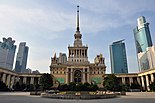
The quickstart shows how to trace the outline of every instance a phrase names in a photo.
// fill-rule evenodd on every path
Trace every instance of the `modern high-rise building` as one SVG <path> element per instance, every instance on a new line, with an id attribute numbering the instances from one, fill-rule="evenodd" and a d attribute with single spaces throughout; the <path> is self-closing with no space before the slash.
<path id="1" fill-rule="evenodd" d="M 146 51 L 147 46 L 148 47 L 152 47 L 153 44 L 152 43 L 150 32 L 149 27 L 149 23 L 147 23 L 145 18 L 143 15 L 141 18 L 140 16 L 137 20 L 138 26 L 133 30 L 134 32 L 134 34 L 136 46 L 137 53 L 143 52 Z"/>
<path id="2" fill-rule="evenodd" d="M 149 23 L 147 23 L 145 18 L 143 15 L 141 18 L 140 16 L 137 20 L 137 22 L 138 26 L 133 30 L 134 32 L 135 41 L 137 53 L 137 57 L 138 61 L 139 71 L 142 71 L 150 69 L 151 66 L 150 66 L 149 62 L 150 58 L 149 60 L 149 55 L 148 55 L 149 53 L 147 48 L 151 47 L 153 46 L 151 38 L 151 36 L 149 28 Z"/>
<path id="3" fill-rule="evenodd" d="M 16 45 L 14 45 L 15 41 L 13 40 L 11 39 L 13 38 L 8 37 L 10 38 L 5 39 L 7 38 L 3 38 L 3 42 L 0 42 L 0 67 L 5 68 L 11 70 L 12 70 L 13 66 L 14 58 L 16 47 Z"/>
<path id="4" fill-rule="evenodd" d="M 59 53 L 59 63 L 64 64 L 67 62 L 67 57 L 65 53 Z"/>
<path id="5" fill-rule="evenodd" d="M 154 69 L 155 67 L 155 46 L 150 47 L 146 48 L 146 51 L 144 52 L 138 53 L 138 57 L 139 63 L 138 61 L 139 65 L 140 71 L 144 71 L 150 69 Z"/>
<path id="6" fill-rule="evenodd" d="M 111 46 L 110 44 L 110 52 L 111 66 L 111 72 L 114 73 L 128 73 L 127 59 L 126 54 L 125 43 L 123 41 L 125 40 L 121 40 L 119 41 L 113 42 Z"/>
<path id="7" fill-rule="evenodd" d="M 26 42 L 21 42 L 19 46 L 19 47 L 16 59 L 15 70 L 17 72 L 25 72 L 26 70 L 27 61 L 28 53 L 29 48 L 26 46 Z"/>

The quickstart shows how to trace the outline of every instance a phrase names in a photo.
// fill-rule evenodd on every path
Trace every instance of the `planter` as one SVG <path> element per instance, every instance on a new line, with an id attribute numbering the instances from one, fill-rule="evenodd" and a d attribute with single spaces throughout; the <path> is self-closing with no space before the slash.
<path id="1" fill-rule="evenodd" d="M 126 92 L 125 91 L 121 91 L 120 94 L 121 95 L 126 95 Z"/>

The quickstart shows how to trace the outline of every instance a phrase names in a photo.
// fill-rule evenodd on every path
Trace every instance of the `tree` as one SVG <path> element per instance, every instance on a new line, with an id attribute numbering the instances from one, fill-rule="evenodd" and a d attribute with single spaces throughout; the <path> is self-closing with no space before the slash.
<path id="1" fill-rule="evenodd" d="M 58 88 L 58 90 L 63 91 L 95 91 L 99 89 L 97 85 L 93 84 L 90 85 L 89 83 L 83 83 L 85 84 L 79 83 L 77 83 L 77 84 L 73 82 L 69 83 L 68 85 L 66 84 L 60 84 Z"/>
<path id="2" fill-rule="evenodd" d="M 121 84 L 120 87 L 120 91 L 129 91 L 130 85 L 128 84 Z"/>
<path id="3" fill-rule="evenodd" d="M 150 85 L 150 91 L 155 91 L 155 82 L 152 82 Z"/>
<path id="4" fill-rule="evenodd" d="M 33 91 L 34 89 L 34 85 L 33 84 L 29 84 L 27 85 L 26 86 L 26 91 Z"/>
<path id="5" fill-rule="evenodd" d="M 0 82 L 0 91 L 9 91 L 8 86 L 7 88 L 6 84 L 1 81 Z"/>
<path id="6" fill-rule="evenodd" d="M 67 88 L 69 88 L 67 84 L 61 84 L 63 85 L 59 85 L 58 90 L 63 91 L 68 91 L 69 89 Z"/>
<path id="7" fill-rule="evenodd" d="M 83 84 L 82 90 L 85 91 L 89 91 L 91 89 L 91 85 L 90 84 L 86 82 L 86 83 Z"/>
<path id="8" fill-rule="evenodd" d="M 53 86 L 53 79 L 51 75 L 47 73 L 44 73 L 40 78 L 40 85 L 43 91 L 44 90 L 50 89 L 51 86 Z"/>
<path id="9" fill-rule="evenodd" d="M 111 75 L 107 75 L 104 79 L 103 85 L 106 90 L 114 91 L 118 91 L 120 88 L 120 84 L 119 86 L 118 78 L 113 74 L 109 74 Z"/>
<path id="10" fill-rule="evenodd" d="M 82 83 L 78 83 L 76 86 L 76 91 L 82 91 L 83 87 L 83 84 Z"/>
<path id="11" fill-rule="evenodd" d="M 137 83 L 131 83 L 130 89 L 140 89 L 140 85 Z"/>
<path id="12" fill-rule="evenodd" d="M 95 84 L 91 84 L 90 87 L 89 91 L 90 90 L 91 91 L 95 91 L 99 89 L 99 87 Z"/>
<path id="13" fill-rule="evenodd" d="M 25 89 L 26 88 L 26 84 L 21 84 L 18 82 L 16 82 L 14 86 L 13 84 L 13 89 L 16 91 L 21 91 Z"/>
<path id="14" fill-rule="evenodd" d="M 75 82 L 71 82 L 70 84 L 69 82 L 68 89 L 68 90 L 73 91 L 76 89 L 76 83 Z"/>

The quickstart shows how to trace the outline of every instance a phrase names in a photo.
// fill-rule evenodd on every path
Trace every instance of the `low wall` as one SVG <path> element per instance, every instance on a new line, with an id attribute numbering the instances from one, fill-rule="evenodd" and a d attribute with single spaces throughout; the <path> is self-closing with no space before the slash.
<path id="1" fill-rule="evenodd" d="M 41 94 L 41 97 L 47 98 L 60 99 L 101 99 L 114 98 L 118 96 L 115 94 L 110 94 L 96 95 L 84 94 L 86 95 L 80 95 L 66 94 L 53 94 L 43 93 L 45 94 Z"/>

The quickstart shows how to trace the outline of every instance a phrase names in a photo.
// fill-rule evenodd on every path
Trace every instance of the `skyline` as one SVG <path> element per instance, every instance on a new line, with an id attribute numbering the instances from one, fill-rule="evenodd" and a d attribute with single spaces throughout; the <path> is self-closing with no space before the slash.
<path id="1" fill-rule="evenodd" d="M 49 72 L 50 70 L 49 66 L 51 61 L 50 57 L 53 57 L 56 51 L 58 57 L 59 52 L 66 53 L 68 57 L 67 48 L 68 44 L 73 45 L 74 35 L 76 28 L 76 6 L 79 5 L 80 7 L 80 30 L 82 35 L 83 45 L 88 44 L 88 57 L 90 62 L 93 62 L 96 55 L 102 53 L 105 58 L 105 63 L 107 67 L 106 73 L 111 73 L 110 62 L 110 58 L 109 45 L 113 42 L 118 40 L 125 39 L 126 48 L 128 65 L 129 72 L 138 72 L 137 60 L 136 53 L 133 30 L 137 25 L 137 18 L 141 16 L 145 16 L 147 22 L 151 24 L 149 25 L 153 44 L 155 43 L 154 39 L 155 37 L 155 30 L 152 29 L 155 28 L 155 20 L 153 20 L 155 17 L 155 8 L 153 5 L 155 2 L 154 0 L 143 0 L 143 2 L 140 0 L 135 1 L 133 0 L 124 1 L 122 0 L 117 1 L 113 0 L 98 0 L 98 3 L 94 0 L 90 1 L 86 0 L 85 1 L 81 0 L 77 1 L 69 0 L 64 1 L 56 0 L 46 0 L 46 2 L 42 0 L 23 0 L 22 2 L 19 0 L 14 0 L 14 2 L 10 0 L 0 1 L 0 34 L 1 32 L 0 39 L 1 42 L 3 37 L 11 37 L 16 40 L 15 44 L 18 46 L 20 42 L 26 42 L 30 49 L 28 57 L 28 61 L 27 68 L 31 68 L 33 70 L 38 70 L 41 72 Z M 16 54 L 17 54 L 18 49 L 17 47 Z"/>

